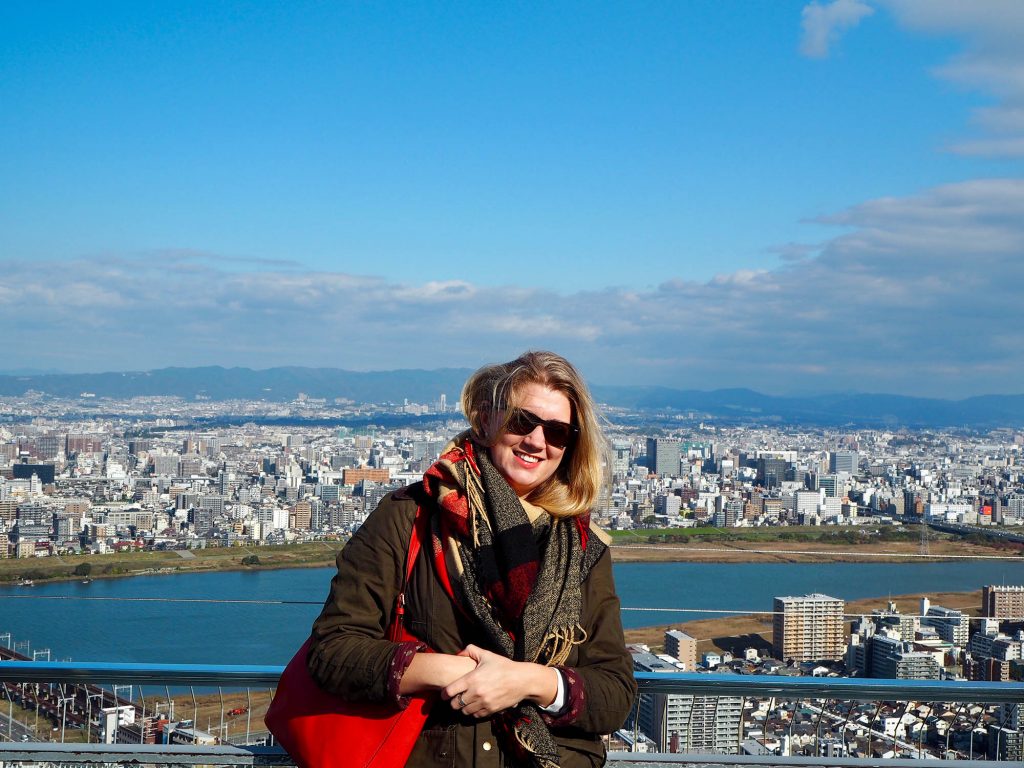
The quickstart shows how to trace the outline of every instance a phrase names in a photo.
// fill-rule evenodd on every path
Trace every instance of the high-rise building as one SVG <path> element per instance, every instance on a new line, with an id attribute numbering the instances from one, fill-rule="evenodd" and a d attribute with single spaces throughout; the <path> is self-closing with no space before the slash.
<path id="1" fill-rule="evenodd" d="M 965 668 L 966 675 L 973 680 L 1004 682 L 1011 680 L 1011 666 L 1024 657 L 1024 641 L 1002 634 L 997 631 L 985 632 L 978 631 L 969 640 L 970 663 Z"/>
<path id="2" fill-rule="evenodd" d="M 696 639 L 681 630 L 670 630 L 665 632 L 664 639 L 665 652 L 680 661 L 684 666 L 686 671 L 694 671 L 696 667 Z"/>
<path id="3" fill-rule="evenodd" d="M 924 616 L 921 620 L 922 626 L 930 626 L 935 629 L 940 638 L 962 648 L 967 645 L 969 634 L 969 617 L 964 613 L 958 610 L 950 609 L 939 606 L 929 606 L 923 612 Z"/>
<path id="4" fill-rule="evenodd" d="M 827 498 L 837 498 L 845 495 L 845 484 L 840 481 L 839 477 L 835 474 L 822 475 L 818 479 L 819 487 L 824 493 Z"/>
<path id="5" fill-rule="evenodd" d="M 672 694 L 652 694 L 644 693 L 637 698 L 637 723 L 641 731 L 654 742 L 662 752 L 693 752 L 727 754 L 738 754 L 741 732 L 742 696 L 696 696 Z M 677 672 L 677 668 L 669 661 L 649 653 L 633 653 L 634 670 L 645 672 Z"/>
<path id="6" fill-rule="evenodd" d="M 660 476 L 680 476 L 680 443 L 675 440 L 663 438 L 647 438 L 647 448 L 648 466 L 651 472 Z"/>
<path id="7" fill-rule="evenodd" d="M 988 585 L 983 587 L 981 612 L 983 616 L 1004 619 L 1014 618 L 1019 620 L 1024 618 L 1024 586 L 1006 586 Z"/>
<path id="8" fill-rule="evenodd" d="M 628 473 L 631 454 L 631 443 L 627 440 L 620 440 L 612 441 L 612 472 L 613 476 L 620 478 L 625 476 Z"/>
<path id="9" fill-rule="evenodd" d="M 810 661 L 831 660 L 841 660 L 845 652 L 844 627 L 845 601 L 822 594 L 816 593 L 802 596 L 774 597 L 773 654 L 780 660 Z"/>
<path id="10" fill-rule="evenodd" d="M 939 680 L 942 670 L 932 653 L 921 651 L 914 651 L 912 645 L 898 638 L 875 633 L 870 642 L 870 676 L 876 678 L 901 679 L 922 679 Z"/>
<path id="11" fill-rule="evenodd" d="M 1015 761 L 1019 763 L 1024 759 L 1024 710 L 1024 706 L 1018 703 L 1002 704 L 997 721 L 988 725 L 987 755 L 989 759 L 1003 761 Z"/>
<path id="12" fill-rule="evenodd" d="M 852 475 L 857 473 L 859 465 L 859 454 L 855 451 L 837 451 L 830 454 L 830 472 L 835 473 L 844 472 Z"/>
<path id="13" fill-rule="evenodd" d="M 715 527 L 732 527 L 736 525 L 738 520 L 742 519 L 744 515 L 744 502 L 742 498 L 730 498 L 720 495 L 715 498 L 715 512 L 713 520 Z"/>
<path id="14" fill-rule="evenodd" d="M 672 494 L 661 494 L 656 496 L 654 506 L 656 514 L 671 517 L 679 517 L 681 506 L 681 499 L 678 495 Z"/>
<path id="15" fill-rule="evenodd" d="M 289 516 L 289 527 L 295 530 L 309 530 L 312 522 L 312 508 L 310 502 L 304 501 L 299 501 L 291 508 Z"/>
<path id="16" fill-rule="evenodd" d="M 915 638 L 915 633 L 918 628 L 919 621 L 917 617 L 912 614 L 901 613 L 894 602 L 890 601 L 885 609 L 873 609 L 871 618 L 879 628 L 888 628 L 904 642 L 912 642 Z"/>
<path id="17" fill-rule="evenodd" d="M 757 476 L 756 480 L 757 484 L 764 488 L 779 488 L 784 481 L 792 481 L 795 477 L 795 470 L 792 464 L 785 459 L 761 456 L 757 459 L 756 466 Z"/>

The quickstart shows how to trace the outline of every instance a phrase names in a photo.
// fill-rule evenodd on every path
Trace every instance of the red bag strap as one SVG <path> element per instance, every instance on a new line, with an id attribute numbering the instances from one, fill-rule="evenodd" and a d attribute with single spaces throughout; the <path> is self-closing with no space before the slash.
<path id="1" fill-rule="evenodd" d="M 418 504 L 411 532 L 407 554 L 405 572 L 401 589 L 397 597 L 392 621 L 388 631 L 388 639 L 398 642 L 405 639 L 404 623 L 405 603 L 405 594 L 417 559 L 421 548 L 421 541 L 426 535 L 426 527 L 428 519 L 422 505 Z"/>

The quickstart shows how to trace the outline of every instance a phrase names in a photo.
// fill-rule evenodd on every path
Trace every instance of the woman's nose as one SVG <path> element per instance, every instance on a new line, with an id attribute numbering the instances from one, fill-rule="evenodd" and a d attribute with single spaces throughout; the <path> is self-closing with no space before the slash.
<path id="1" fill-rule="evenodd" d="M 531 432 L 524 436 L 524 442 L 537 447 L 543 447 L 546 443 L 542 425 L 538 424 Z"/>

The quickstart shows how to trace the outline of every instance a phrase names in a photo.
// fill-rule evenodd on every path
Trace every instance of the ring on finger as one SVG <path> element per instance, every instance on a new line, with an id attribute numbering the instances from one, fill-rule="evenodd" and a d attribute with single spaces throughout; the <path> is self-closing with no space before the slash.
<path id="1" fill-rule="evenodd" d="M 467 704 L 464 698 L 462 693 L 459 693 L 457 699 L 459 705 L 459 709 L 464 708 Z"/>

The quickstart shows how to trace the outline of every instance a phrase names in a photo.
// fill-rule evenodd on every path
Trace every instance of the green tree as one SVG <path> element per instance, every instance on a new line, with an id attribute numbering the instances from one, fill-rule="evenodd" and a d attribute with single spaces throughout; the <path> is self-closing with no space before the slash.
<path id="1" fill-rule="evenodd" d="M 74 568 L 73 574 L 77 576 L 89 576 L 92 571 L 92 564 L 87 562 L 83 562 L 78 565 Z"/>

